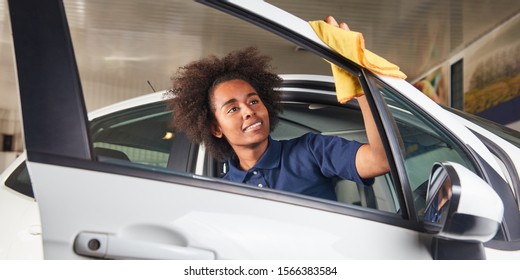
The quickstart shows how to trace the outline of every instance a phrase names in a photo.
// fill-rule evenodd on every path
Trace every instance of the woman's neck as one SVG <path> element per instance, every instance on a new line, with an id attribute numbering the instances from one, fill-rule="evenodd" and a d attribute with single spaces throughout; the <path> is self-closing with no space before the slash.
<path id="1" fill-rule="evenodd" d="M 236 154 L 239 160 L 239 166 L 242 170 L 246 171 L 252 168 L 258 161 L 267 149 L 269 142 L 266 138 L 266 141 L 264 141 L 255 146 L 239 147 L 234 147 L 235 154 Z"/>

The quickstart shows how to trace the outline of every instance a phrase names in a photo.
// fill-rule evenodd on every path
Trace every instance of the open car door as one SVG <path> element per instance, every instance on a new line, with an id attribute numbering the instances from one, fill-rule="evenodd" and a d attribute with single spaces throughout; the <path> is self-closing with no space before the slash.
<path id="1" fill-rule="evenodd" d="M 105 258 L 110 259 L 393 259 L 430 259 L 430 236 L 422 230 L 418 221 L 408 219 L 408 214 L 382 212 L 299 195 L 257 188 L 192 174 L 167 171 L 134 164 L 112 164 L 97 161 L 93 155 L 85 106 L 66 16 L 62 1 L 12 0 L 9 4 L 12 24 L 28 166 L 41 214 L 45 259 Z M 305 33 L 310 29 L 304 21 L 271 6 L 265 13 L 284 17 L 293 30 L 272 29 L 274 33 L 299 41 L 300 26 Z M 247 15 L 247 10 L 223 4 L 219 8 L 240 16 Z M 349 63 L 323 46 L 315 45 L 314 52 L 326 51 L 331 59 Z M 365 91 L 369 94 L 371 89 L 364 83 Z M 259 15 L 250 18 L 262 20 Z"/>

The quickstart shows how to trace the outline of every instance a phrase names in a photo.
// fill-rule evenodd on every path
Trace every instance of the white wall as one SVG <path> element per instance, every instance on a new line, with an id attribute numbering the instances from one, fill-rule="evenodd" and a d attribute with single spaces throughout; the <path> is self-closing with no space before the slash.
<path id="1" fill-rule="evenodd" d="M 0 152 L 0 173 L 2 173 L 9 164 L 11 164 L 16 158 L 20 153 L 16 152 Z"/>

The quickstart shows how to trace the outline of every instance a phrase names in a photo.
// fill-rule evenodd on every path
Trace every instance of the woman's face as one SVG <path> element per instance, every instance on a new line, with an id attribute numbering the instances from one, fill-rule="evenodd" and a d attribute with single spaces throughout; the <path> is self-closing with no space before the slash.
<path id="1" fill-rule="evenodd" d="M 219 83 L 213 90 L 211 98 L 215 116 L 217 123 L 212 125 L 212 134 L 217 137 L 225 137 L 234 150 L 238 148 L 254 148 L 259 145 L 267 143 L 270 130 L 269 117 L 267 109 L 261 100 L 255 89 L 248 83 L 242 80 L 237 79 Z"/>

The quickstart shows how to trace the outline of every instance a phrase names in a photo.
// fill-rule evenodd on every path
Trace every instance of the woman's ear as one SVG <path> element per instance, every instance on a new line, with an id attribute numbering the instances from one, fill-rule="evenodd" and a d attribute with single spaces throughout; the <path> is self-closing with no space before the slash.
<path id="1" fill-rule="evenodd" d="M 222 134 L 223 135 L 221 130 L 219 126 L 217 126 L 219 125 L 214 123 L 214 124 L 211 125 L 211 131 L 214 136 L 218 138 L 222 138 Z"/>

